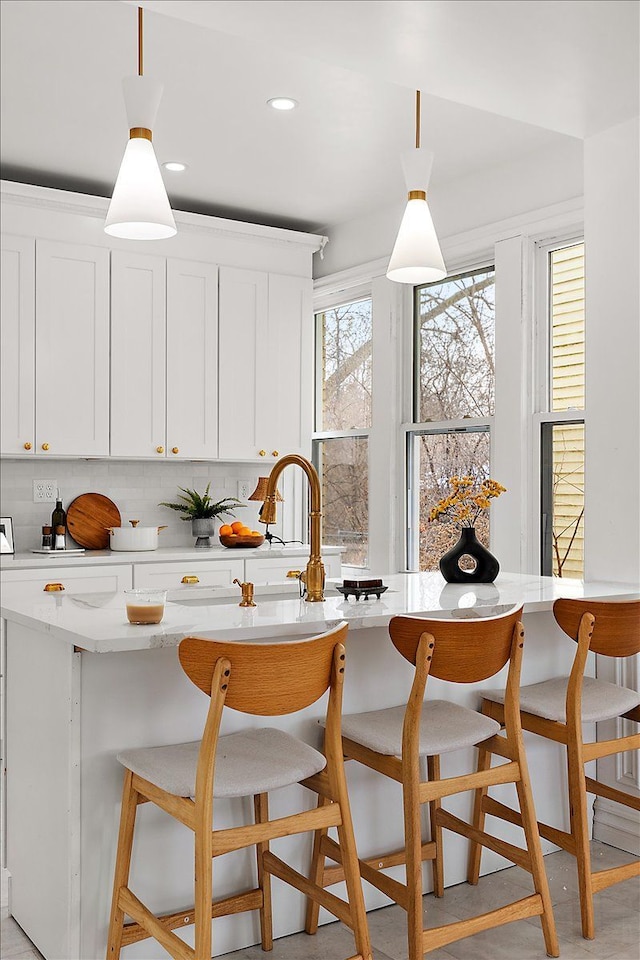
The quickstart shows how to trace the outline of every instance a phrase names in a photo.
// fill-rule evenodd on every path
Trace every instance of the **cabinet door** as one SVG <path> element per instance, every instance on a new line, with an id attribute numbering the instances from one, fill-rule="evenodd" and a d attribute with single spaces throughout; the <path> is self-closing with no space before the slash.
<path id="1" fill-rule="evenodd" d="M 219 273 L 219 455 L 221 459 L 242 460 L 258 460 L 267 455 L 268 439 L 258 434 L 258 408 L 265 400 L 265 383 L 272 383 L 267 357 L 268 275 L 262 272 L 220 266 Z"/>
<path id="2" fill-rule="evenodd" d="M 0 433 L 3 454 L 9 456 L 20 454 L 34 455 L 35 447 L 35 301 L 34 297 L 35 271 L 35 241 L 31 238 L 2 234 L 1 288 L 0 358 L 1 362 Z"/>
<path id="3" fill-rule="evenodd" d="M 313 388 L 313 335 L 312 280 L 300 277 L 269 274 L 269 308 L 266 358 L 269 375 L 268 384 L 263 384 L 264 394 L 258 406 L 258 434 L 268 446 L 268 454 L 276 458 L 288 453 L 297 453 L 309 456 L 311 444 Z"/>
<path id="4" fill-rule="evenodd" d="M 2 573 L 2 586 L 7 598 L 13 596 L 37 598 L 44 593 L 44 587 L 48 582 L 63 583 L 64 591 L 59 596 L 63 598 L 73 594 L 111 592 L 119 592 L 132 586 L 133 567 L 129 564 L 113 564 L 102 567 L 77 567 L 61 566 L 19 571 L 7 571 Z"/>
<path id="5" fill-rule="evenodd" d="M 294 571 L 305 571 L 309 558 L 309 554 L 292 555 L 287 558 L 246 558 L 245 563 L 245 571 L 246 579 L 255 583 L 280 583 L 287 580 L 287 573 Z M 333 555 L 329 556 L 322 555 L 322 560 L 325 570 L 325 578 L 339 578 L 341 574 L 341 567 L 340 556 Z"/>
<path id="6" fill-rule="evenodd" d="M 109 454 L 109 252 L 104 248 L 36 240 L 36 431 L 37 453 L 52 456 L 101 456 Z"/>
<path id="7" fill-rule="evenodd" d="M 165 258 L 114 251 L 111 258 L 111 456 L 166 458 L 166 389 Z"/>
<path id="8" fill-rule="evenodd" d="M 244 560 L 227 558 L 213 561 L 184 561 L 134 564 L 134 577 L 135 587 L 151 587 L 183 591 L 187 598 L 191 587 L 191 595 L 198 594 L 194 588 L 206 586 L 230 586 L 235 578 L 242 580 L 244 576 Z M 197 583 L 183 583 L 183 577 L 197 578 Z M 173 599 L 178 597 L 174 592 Z"/>
<path id="9" fill-rule="evenodd" d="M 218 457 L 218 311 L 217 266 L 170 259 L 167 263 L 167 420 L 166 439 L 169 458 L 214 459 Z"/>

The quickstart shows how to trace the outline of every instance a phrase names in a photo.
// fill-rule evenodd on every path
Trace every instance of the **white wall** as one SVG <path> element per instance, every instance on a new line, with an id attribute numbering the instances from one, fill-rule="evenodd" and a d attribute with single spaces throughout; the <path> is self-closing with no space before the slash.
<path id="1" fill-rule="evenodd" d="M 640 580 L 640 320 L 639 163 L 640 126 L 638 118 L 585 140 L 585 233 L 586 255 L 586 395 L 587 399 L 585 517 L 585 570 L 587 578 L 631 582 Z"/>
<path id="2" fill-rule="evenodd" d="M 2 516 L 12 517 L 16 552 L 25 552 L 40 546 L 42 525 L 49 523 L 54 504 L 33 502 L 33 479 L 52 479 L 57 481 L 65 508 L 78 495 L 89 492 L 97 492 L 109 497 L 118 507 L 125 526 L 129 519 L 139 519 L 143 525 L 168 525 L 160 535 L 160 546 L 185 547 L 194 545 L 190 523 L 182 521 L 179 514 L 159 505 L 160 501 L 175 502 L 180 487 L 194 488 L 202 493 L 211 480 L 210 495 L 216 500 L 238 496 L 238 481 L 247 480 L 253 490 L 259 475 L 269 475 L 265 465 L 215 463 L 97 460 L 68 459 L 60 460 L 26 458 L 22 460 L 3 460 L 0 466 L 2 497 Z M 286 470 L 278 484 L 285 501 L 279 506 L 278 521 L 270 530 L 286 540 L 299 536 L 298 502 L 293 487 L 295 480 Z M 257 529 L 257 516 L 261 503 L 252 502 L 237 510 L 236 517 Z"/>

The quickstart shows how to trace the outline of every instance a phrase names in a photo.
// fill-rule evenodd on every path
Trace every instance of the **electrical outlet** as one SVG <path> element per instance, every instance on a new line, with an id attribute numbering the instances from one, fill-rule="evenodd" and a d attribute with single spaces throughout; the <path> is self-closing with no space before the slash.
<path id="1" fill-rule="evenodd" d="M 248 500 L 252 490 L 252 485 L 250 481 L 246 480 L 239 480 L 237 486 L 237 499 L 245 501 Z"/>
<path id="2" fill-rule="evenodd" d="M 57 494 L 58 485 L 56 480 L 41 479 L 33 480 L 33 503 L 46 502 L 56 502 Z"/>

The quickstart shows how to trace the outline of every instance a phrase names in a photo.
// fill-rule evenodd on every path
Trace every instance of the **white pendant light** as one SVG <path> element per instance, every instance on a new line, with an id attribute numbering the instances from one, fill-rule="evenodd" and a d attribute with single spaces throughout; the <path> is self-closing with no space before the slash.
<path id="1" fill-rule="evenodd" d="M 138 8 L 138 75 L 123 79 L 123 90 L 130 134 L 114 189 L 104 228 L 107 234 L 124 239 L 141 240 L 165 239 L 175 235 L 177 230 L 152 143 L 152 131 L 163 89 L 162 84 L 143 76 L 142 53 L 142 8 Z"/>
<path id="2" fill-rule="evenodd" d="M 420 147 L 420 91 L 416 91 L 416 148 L 404 153 L 402 159 L 408 194 L 408 200 L 386 273 L 388 279 L 401 283 L 418 284 L 438 281 L 446 276 L 447 272 L 427 202 L 426 193 L 434 157 L 433 153 Z"/>

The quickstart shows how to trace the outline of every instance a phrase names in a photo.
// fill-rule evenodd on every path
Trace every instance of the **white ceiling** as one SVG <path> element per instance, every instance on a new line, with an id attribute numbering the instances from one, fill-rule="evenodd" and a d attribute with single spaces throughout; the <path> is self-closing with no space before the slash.
<path id="1" fill-rule="evenodd" d="M 399 201 L 405 195 L 399 152 L 414 145 L 414 90 L 422 89 L 422 144 L 436 151 L 431 189 L 491 166 L 596 133 L 638 114 L 638 2 L 632 0 L 255 0 L 145 0 L 145 73 L 163 80 L 165 88 L 153 137 L 159 160 L 182 159 L 190 165 L 186 174 L 164 174 L 173 207 L 315 231 Z M 2 0 L 1 154 L 4 177 L 109 196 L 128 134 L 119 81 L 137 70 L 136 2 L 115 0 Z M 300 101 L 299 109 L 283 115 L 266 107 L 267 98 L 286 94 Z"/>

